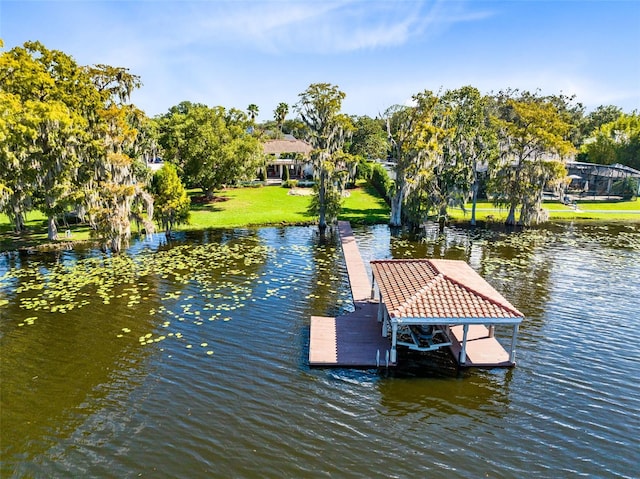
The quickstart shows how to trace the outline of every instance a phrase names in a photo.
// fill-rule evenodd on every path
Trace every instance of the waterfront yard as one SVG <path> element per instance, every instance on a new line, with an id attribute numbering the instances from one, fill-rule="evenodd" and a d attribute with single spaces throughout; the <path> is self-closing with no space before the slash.
<path id="1" fill-rule="evenodd" d="M 316 219 L 307 212 L 310 201 L 311 188 L 301 188 L 293 190 L 276 186 L 225 189 L 217 192 L 213 202 L 197 202 L 201 195 L 200 190 L 191 190 L 192 203 L 190 224 L 177 226 L 177 230 L 195 230 L 273 225 L 305 225 L 315 223 Z M 543 203 L 549 212 L 551 220 L 636 221 L 640 221 L 640 199 L 626 201 L 600 201 L 586 200 L 577 202 L 577 208 L 555 201 Z M 373 188 L 362 182 L 357 188 L 348 190 L 339 219 L 349 221 L 354 224 L 386 224 L 389 219 L 389 207 Z M 28 233 L 20 235 L 15 234 L 7 216 L 0 213 L 0 251 L 48 244 L 46 218 L 38 210 L 27 214 L 26 222 Z M 476 220 L 499 223 L 506 219 L 508 209 L 496 208 L 492 203 L 484 201 L 477 204 Z M 60 242 L 75 241 L 86 241 L 90 239 L 90 228 L 85 224 L 59 225 Z M 449 213 L 453 222 L 464 222 L 470 219 L 471 205 L 467 204 L 464 211 L 458 208 L 450 208 Z M 134 224 L 133 231 L 138 231 Z"/>

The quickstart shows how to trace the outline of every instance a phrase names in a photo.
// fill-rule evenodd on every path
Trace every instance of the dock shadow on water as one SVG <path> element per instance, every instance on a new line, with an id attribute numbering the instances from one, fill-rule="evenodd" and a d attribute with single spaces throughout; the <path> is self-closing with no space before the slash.
<path id="1" fill-rule="evenodd" d="M 520 327 L 515 369 L 459 370 L 443 350 L 439 355 L 400 354 L 398 370 L 311 369 L 307 366 L 309 319 L 311 315 L 339 315 L 353 309 L 342 253 L 336 240 L 319 241 L 314 227 L 258 228 L 181 234 L 167 240 L 161 234 L 135 244 L 124 255 L 106 256 L 94 250 L 32 255 L 6 255 L 0 258 L 0 417 L 1 477 L 514 477 L 637 477 L 640 386 L 636 380 L 639 352 L 604 332 L 624 331 L 630 337 L 640 336 L 640 225 L 553 225 L 512 233 L 451 227 L 442 235 L 415 237 L 391 234 L 386 226 L 353 227 L 365 264 L 371 259 L 429 257 L 465 260 L 527 317 Z"/>

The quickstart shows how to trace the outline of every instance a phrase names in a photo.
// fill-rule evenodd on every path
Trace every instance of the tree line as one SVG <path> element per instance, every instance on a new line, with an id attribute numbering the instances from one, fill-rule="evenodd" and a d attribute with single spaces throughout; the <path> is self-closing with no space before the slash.
<path id="1" fill-rule="evenodd" d="M 309 142 L 313 148 L 310 158 L 316 181 L 311 209 L 323 231 L 339 214 L 343 189 L 357 176 L 371 179 L 381 174 L 369 160 L 384 157 L 394 164 L 395 181 L 383 180 L 391 208 L 390 225 L 419 224 L 433 212 L 444 225 L 447 208 L 476 198 L 481 187 L 480 176 L 487 176 L 486 188 L 496 203 L 510 207 L 507 222 L 529 224 L 543 219 L 542 188 L 561 187 L 567 176 L 560 159 L 577 151 L 579 160 L 623 164 L 637 168 L 640 124 L 637 113 L 625 114 L 615 106 L 603 106 L 588 114 L 572 97 L 508 90 L 484 96 L 471 86 L 436 93 L 426 90 L 415 95 L 410 105 L 392 106 L 379 118 L 349 116 L 341 111 L 344 94 L 336 85 L 315 83 L 298 95 L 294 119 L 287 119 L 289 105 L 281 102 L 274 112 L 274 120 L 256 124 L 259 107 L 252 103 L 245 111 L 184 101 L 152 119 L 130 102 L 132 90 L 141 87 L 141 79 L 124 68 L 106 65 L 80 66 L 69 55 L 29 41 L 0 55 L 0 209 L 9 216 L 17 232 L 25 230 L 25 213 L 36 208 L 47 216 L 49 239 L 57 240 L 59 222 L 71 211 L 87 221 L 106 248 L 117 251 L 130 239 L 132 224 L 153 232 L 155 218 L 167 232 L 188 218 L 189 200 L 184 187 L 200 188 L 207 199 L 220 187 L 252 179 L 266 165 L 261 142 L 288 132 Z M 163 157 L 165 166 L 153 176 L 147 162 Z"/>
<path id="2" fill-rule="evenodd" d="M 602 106 L 585 115 L 585 108 L 572 97 L 509 89 L 485 96 L 472 86 L 438 92 L 426 90 L 414 95 L 410 104 L 392 106 L 378 118 L 348 117 L 340 112 L 340 105 L 345 96 L 334 84 L 314 84 L 301 94 L 297 109 L 301 115 L 303 136 L 311 139 L 315 148 L 312 159 L 319 181 L 318 203 L 326 202 L 326 210 L 332 212 L 329 222 L 335 218 L 345 180 L 331 180 L 339 172 L 350 175 L 357 164 L 356 172 L 372 178 L 387 198 L 391 207 L 390 226 L 419 226 L 429 217 L 435 217 L 443 229 L 447 216 L 447 208 L 462 207 L 471 199 L 471 223 L 475 225 L 475 205 L 480 189 L 496 204 L 508 209 L 506 225 L 530 225 L 546 220 L 546 212 L 542 207 L 543 191 L 556 191 L 560 196 L 570 182 L 563 160 L 575 156 L 578 160 L 609 164 L 618 163 L 639 169 L 640 119 L 637 113 L 625 114 L 616 106 Z M 395 175 L 392 182 L 379 165 L 366 167 L 363 158 L 380 158 L 388 160 Z M 321 229 L 323 225 L 322 207 L 319 207 Z M 318 137 L 326 137 L 325 145 Z"/>

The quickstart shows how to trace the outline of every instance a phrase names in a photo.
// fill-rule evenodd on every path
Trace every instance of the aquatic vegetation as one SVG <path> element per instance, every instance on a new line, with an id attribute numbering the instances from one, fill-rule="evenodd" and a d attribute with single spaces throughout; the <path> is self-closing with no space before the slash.
<path id="1" fill-rule="evenodd" d="M 199 335 L 196 331 L 206 325 L 225 324 L 233 321 L 239 311 L 254 303 L 287 301 L 293 295 L 298 300 L 306 297 L 319 298 L 327 292 L 337 298 L 334 304 L 349 303 L 348 288 L 339 288 L 345 278 L 335 271 L 335 263 L 341 261 L 341 250 L 333 246 L 321 248 L 321 254 L 312 255 L 315 244 L 284 244 L 280 246 L 270 246 L 258 236 L 248 235 L 237 238 L 230 234 L 228 240 L 199 244 L 178 244 L 168 248 L 146 248 L 134 253 L 115 256 L 99 255 L 79 259 L 75 257 L 59 262 L 42 260 L 25 262 L 5 270 L 0 277 L 0 317 L 21 326 L 36 326 L 38 318 L 45 318 L 47 322 L 68 321 L 69 328 L 77 321 L 89 321 L 96 310 L 101 310 L 118 325 L 113 329 L 104 323 L 95 324 L 120 342 L 140 346 L 149 346 L 168 341 L 182 343 L 188 350 L 198 343 L 209 357 L 215 352 L 209 346 L 216 335 L 210 331 Z M 240 316 L 246 321 L 250 314 L 244 313 Z M 65 320 L 65 315 L 73 311 L 74 315 Z M 79 313 L 86 308 L 90 315 Z"/>

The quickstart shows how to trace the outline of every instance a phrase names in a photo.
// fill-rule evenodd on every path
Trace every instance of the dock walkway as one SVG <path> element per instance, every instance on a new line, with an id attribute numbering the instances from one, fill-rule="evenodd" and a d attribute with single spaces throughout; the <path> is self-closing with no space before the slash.
<path id="1" fill-rule="evenodd" d="M 385 364 L 386 355 L 390 348 L 390 340 L 381 335 L 381 326 L 377 319 L 378 303 L 370 299 L 372 287 L 349 222 L 340 221 L 338 225 L 343 252 L 356 311 L 337 317 L 311 316 L 309 362 L 310 366 L 358 367 L 374 367 Z"/>

